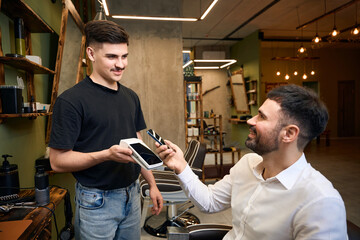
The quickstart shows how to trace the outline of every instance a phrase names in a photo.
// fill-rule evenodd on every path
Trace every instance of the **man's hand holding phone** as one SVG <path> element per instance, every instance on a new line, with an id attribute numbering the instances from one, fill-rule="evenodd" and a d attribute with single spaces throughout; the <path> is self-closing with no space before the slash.
<path id="1" fill-rule="evenodd" d="M 181 150 L 178 146 L 167 140 L 165 140 L 166 145 L 160 145 L 159 143 L 155 143 L 157 148 L 156 152 L 163 161 L 164 164 L 171 169 L 175 171 L 176 174 L 180 174 L 185 168 L 187 164 L 186 159 L 185 161 L 183 153 Z M 170 148 L 167 147 L 169 146 Z"/>
<path id="2" fill-rule="evenodd" d="M 151 137 L 160 145 L 166 145 L 169 149 L 170 147 L 169 145 L 165 143 L 164 139 L 153 130 L 152 129 L 148 129 L 150 130 L 147 130 L 147 132 L 150 136 Z"/>

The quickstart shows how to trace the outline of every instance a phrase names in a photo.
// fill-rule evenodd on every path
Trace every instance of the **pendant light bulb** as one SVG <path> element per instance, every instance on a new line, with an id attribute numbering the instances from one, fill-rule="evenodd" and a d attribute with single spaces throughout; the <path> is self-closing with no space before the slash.
<path id="1" fill-rule="evenodd" d="M 358 35 L 359 34 L 359 30 L 356 26 L 354 29 L 352 29 L 351 33 L 354 35 Z"/>
<path id="2" fill-rule="evenodd" d="M 285 80 L 289 80 L 290 77 L 287 73 L 285 76 Z"/>
<path id="3" fill-rule="evenodd" d="M 338 35 L 339 33 L 339 32 L 335 26 L 334 25 L 333 31 L 331 33 L 332 36 L 334 37 Z"/>
<path id="4" fill-rule="evenodd" d="M 304 73 L 302 77 L 304 80 L 307 79 L 307 75 Z"/>
<path id="5" fill-rule="evenodd" d="M 298 50 L 299 53 L 304 53 L 306 50 L 306 48 L 302 45 L 301 45 Z"/>
<path id="6" fill-rule="evenodd" d="M 297 76 L 298 74 L 298 72 L 296 71 L 294 71 L 294 75 Z"/>
<path id="7" fill-rule="evenodd" d="M 311 40 L 315 43 L 318 43 L 322 40 L 318 35 L 317 33 L 314 38 Z"/>
<path id="8" fill-rule="evenodd" d="M 315 71 L 313 69 L 310 74 L 313 75 L 315 75 Z"/>
<path id="9" fill-rule="evenodd" d="M 279 70 L 276 72 L 277 77 L 278 76 L 282 75 L 281 74 Z"/>

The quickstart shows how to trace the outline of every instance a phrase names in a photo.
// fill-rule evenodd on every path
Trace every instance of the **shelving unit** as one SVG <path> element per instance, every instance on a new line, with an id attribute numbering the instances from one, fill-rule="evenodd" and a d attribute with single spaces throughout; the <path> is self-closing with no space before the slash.
<path id="1" fill-rule="evenodd" d="M 256 105 L 257 103 L 257 80 L 249 80 L 245 79 L 246 87 L 246 91 L 248 98 L 248 105 Z"/>
<path id="2" fill-rule="evenodd" d="M 26 55 L 32 55 L 31 40 L 31 33 L 53 33 L 53 31 L 31 8 L 22 0 L 1 0 L 1 12 L 8 16 L 9 18 L 14 19 L 19 17 L 24 19 L 25 31 Z M 0 34 L 0 85 L 5 85 L 4 69 L 3 64 L 22 70 L 26 71 L 27 94 L 29 103 L 32 97 L 36 101 L 34 81 L 34 74 L 54 74 L 54 71 L 31 61 L 23 57 L 8 57 L 4 56 L 1 44 L 1 31 Z M 47 116 L 52 114 L 51 112 L 47 113 L 36 113 L 14 114 L 2 114 L 2 113 L 0 104 L 0 122 L 1 124 L 5 118 L 27 118 L 34 119 L 39 116 Z"/>
<path id="3" fill-rule="evenodd" d="M 204 138 L 203 133 L 204 132 L 203 125 L 203 107 L 202 100 L 203 102 L 202 93 L 202 86 L 201 77 L 197 77 L 193 76 L 194 77 L 185 77 L 184 82 L 184 91 L 185 113 L 185 131 L 186 147 L 191 139 L 195 138 L 201 142 L 203 142 Z M 193 129 L 191 130 L 197 129 L 198 134 L 189 134 L 189 128 Z"/>
<path id="4" fill-rule="evenodd" d="M 203 105 L 202 86 L 201 77 L 185 77 L 184 86 L 185 117 L 185 129 L 186 147 L 191 139 L 195 138 L 201 142 L 209 141 L 213 143 L 207 149 L 207 154 L 215 154 L 215 165 L 204 166 L 203 171 L 203 181 L 206 178 L 220 178 L 223 173 L 223 139 L 222 116 L 220 115 L 209 117 L 204 117 L 203 112 Z M 198 134 L 189 134 L 189 128 L 197 129 Z M 212 128 L 205 129 L 204 122 Z M 219 155 L 220 160 L 218 163 L 218 156 Z"/>
<path id="5" fill-rule="evenodd" d="M 204 141 L 206 140 L 205 139 L 211 142 L 213 144 L 210 144 L 210 148 L 207 148 L 207 154 L 214 154 L 215 165 L 204 165 L 203 172 L 203 180 L 206 178 L 220 178 L 222 177 L 224 173 L 223 162 L 223 134 L 222 119 L 222 115 L 218 115 L 216 116 L 208 118 L 204 118 L 210 122 L 212 121 L 211 128 L 207 128 L 212 130 L 205 131 L 208 129 L 204 129 Z M 218 156 L 219 155 L 220 160 L 218 163 Z"/>

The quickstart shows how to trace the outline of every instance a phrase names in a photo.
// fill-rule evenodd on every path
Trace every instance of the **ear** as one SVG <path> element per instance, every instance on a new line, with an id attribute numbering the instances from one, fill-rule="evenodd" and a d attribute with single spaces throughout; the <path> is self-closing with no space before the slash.
<path id="1" fill-rule="evenodd" d="M 298 136 L 300 131 L 298 126 L 294 125 L 289 125 L 285 127 L 284 127 L 283 131 L 282 140 L 284 143 L 290 143 L 296 140 L 297 140 Z"/>
<path id="2" fill-rule="evenodd" d="M 90 60 L 90 61 L 94 62 L 95 61 L 94 57 L 94 53 L 95 53 L 94 49 L 90 47 L 87 47 L 86 50 L 87 55 Z"/>

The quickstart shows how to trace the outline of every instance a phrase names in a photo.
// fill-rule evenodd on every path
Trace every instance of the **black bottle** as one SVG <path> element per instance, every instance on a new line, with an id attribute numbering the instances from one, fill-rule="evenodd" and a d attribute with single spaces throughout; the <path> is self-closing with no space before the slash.
<path id="1" fill-rule="evenodd" d="M 14 194 L 19 193 L 19 183 L 18 166 L 15 164 L 10 164 L 8 160 L 6 159 L 13 156 L 6 154 L 1 156 L 5 159 L 4 160 L 2 165 L 0 168 L 0 196 L 2 196 Z"/>
<path id="2" fill-rule="evenodd" d="M 36 167 L 35 180 L 35 200 L 38 205 L 41 206 L 47 205 L 50 201 L 49 190 L 49 180 L 48 175 L 45 171 L 44 166 L 38 166 Z"/>

